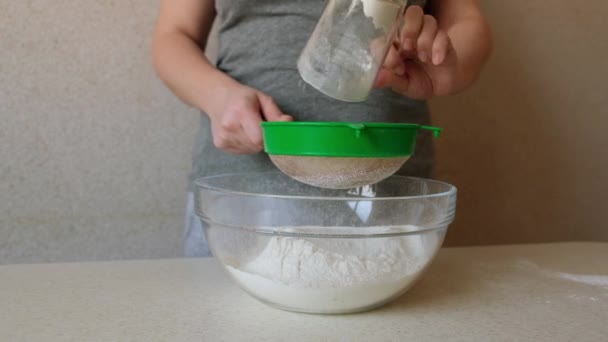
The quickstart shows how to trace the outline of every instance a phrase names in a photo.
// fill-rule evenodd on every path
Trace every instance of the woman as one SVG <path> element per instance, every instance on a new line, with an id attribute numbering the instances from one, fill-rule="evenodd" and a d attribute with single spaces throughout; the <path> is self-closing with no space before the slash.
<path id="1" fill-rule="evenodd" d="M 367 101 L 360 103 L 345 103 L 325 96 L 302 81 L 296 69 L 296 61 L 320 17 L 327 1 L 319 0 L 162 0 L 153 40 L 153 56 L 156 69 L 161 78 L 180 99 L 203 112 L 200 130 L 193 154 L 193 168 L 189 183 L 192 192 L 194 179 L 208 175 L 233 172 L 239 169 L 250 171 L 272 170 L 274 166 L 262 152 L 263 145 L 260 121 L 304 121 L 401 122 L 429 124 L 429 116 L 426 100 L 432 97 L 453 94 L 466 89 L 476 80 L 491 50 L 490 32 L 477 0 L 429 0 L 425 7 L 410 6 L 406 12 L 402 38 L 403 53 L 390 52 Z M 432 145 L 429 136 L 421 135 L 415 155 L 400 172 L 428 178 L 432 165 Z M 190 192 L 186 233 L 186 255 L 203 256 L 209 255 L 200 224 L 193 211 L 192 196 Z M 218 20 L 220 44 L 217 65 L 212 65 L 202 52 L 214 20 Z"/>

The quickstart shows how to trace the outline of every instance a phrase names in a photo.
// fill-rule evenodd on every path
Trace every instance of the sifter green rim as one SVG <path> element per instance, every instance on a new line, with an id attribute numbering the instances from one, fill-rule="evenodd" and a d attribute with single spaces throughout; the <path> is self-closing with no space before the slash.
<path id="1" fill-rule="evenodd" d="M 439 136 L 442 129 L 437 127 L 406 123 L 358 123 L 336 122 L 263 122 L 262 126 L 264 137 L 264 148 L 266 153 L 273 155 L 340 157 L 383 158 L 412 156 L 414 152 L 418 130 L 427 130 L 433 132 L 435 138 Z"/>

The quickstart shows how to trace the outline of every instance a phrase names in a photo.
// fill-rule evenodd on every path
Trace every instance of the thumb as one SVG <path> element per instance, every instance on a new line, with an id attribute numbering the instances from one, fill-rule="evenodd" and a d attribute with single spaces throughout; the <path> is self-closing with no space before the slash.
<path id="1" fill-rule="evenodd" d="M 285 115 L 279 108 L 271 97 L 263 93 L 259 93 L 258 96 L 262 114 L 266 121 L 290 121 L 293 119 L 289 115 Z"/>
<path id="2" fill-rule="evenodd" d="M 379 72 L 374 84 L 374 87 L 379 88 L 394 88 L 396 87 L 402 89 L 407 89 L 409 82 L 409 78 L 405 75 L 398 75 L 392 70 L 386 68 L 382 68 Z"/>
<path id="3" fill-rule="evenodd" d="M 385 58 L 383 63 L 383 67 L 389 69 L 396 69 L 403 66 L 402 58 L 398 51 L 398 48 L 393 44 L 390 48 Z"/>
<path id="4" fill-rule="evenodd" d="M 261 149 L 263 142 L 263 137 L 262 130 L 260 124 L 262 121 L 260 115 L 251 115 L 244 118 L 241 124 L 242 129 L 249 141 L 249 146 L 256 150 L 256 151 Z"/>

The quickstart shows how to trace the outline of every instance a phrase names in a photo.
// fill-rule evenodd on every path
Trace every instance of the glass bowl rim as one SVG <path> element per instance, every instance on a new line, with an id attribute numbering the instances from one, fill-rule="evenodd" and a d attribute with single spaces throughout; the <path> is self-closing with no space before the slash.
<path id="1" fill-rule="evenodd" d="M 403 196 L 365 197 L 325 196 L 287 195 L 283 195 L 268 193 L 259 193 L 230 190 L 211 185 L 209 181 L 220 178 L 240 176 L 265 175 L 274 175 L 285 176 L 279 171 L 267 171 L 265 172 L 246 172 L 228 173 L 202 177 L 196 179 L 194 183 L 198 191 L 205 190 L 226 194 L 247 197 L 257 197 L 282 199 L 305 200 L 334 201 L 393 201 L 416 200 L 455 196 L 457 192 L 457 188 L 453 185 L 442 181 L 416 177 L 397 175 L 393 175 L 385 180 L 398 179 L 406 179 L 426 182 L 429 183 L 439 184 L 448 188 L 448 190 L 430 194 Z M 298 181 L 291 179 L 295 182 Z"/>

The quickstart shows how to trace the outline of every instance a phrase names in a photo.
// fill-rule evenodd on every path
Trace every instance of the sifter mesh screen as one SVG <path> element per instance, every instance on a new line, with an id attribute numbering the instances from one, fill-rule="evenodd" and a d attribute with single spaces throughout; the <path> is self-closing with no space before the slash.
<path id="1" fill-rule="evenodd" d="M 327 157 L 290 156 L 288 155 L 271 155 L 270 157 L 273 162 L 282 172 L 303 183 L 317 187 L 335 189 L 345 189 L 363 186 L 373 184 L 379 182 L 392 175 L 400 169 L 410 157 L 378 158 Z"/>

